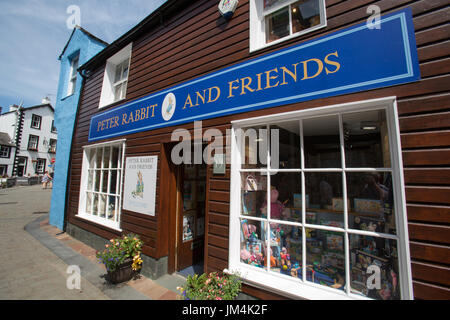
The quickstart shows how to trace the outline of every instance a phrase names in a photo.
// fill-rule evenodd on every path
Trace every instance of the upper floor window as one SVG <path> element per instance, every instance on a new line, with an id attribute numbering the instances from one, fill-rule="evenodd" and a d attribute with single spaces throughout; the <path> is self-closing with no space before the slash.
<path id="1" fill-rule="evenodd" d="M 326 26 L 326 13 L 324 0 L 250 0 L 250 51 L 254 51 L 279 42 L 313 31 Z"/>
<path id="2" fill-rule="evenodd" d="M 57 129 L 54 124 L 54 120 L 52 120 L 51 128 L 51 132 L 53 133 L 57 133 Z"/>
<path id="3" fill-rule="evenodd" d="M 48 152 L 51 153 L 56 153 L 57 141 L 56 139 L 50 139 L 49 144 L 49 148 Z"/>
<path id="4" fill-rule="evenodd" d="M 106 64 L 100 101 L 100 107 L 103 107 L 112 103 L 125 99 L 128 79 L 130 61 L 132 44 L 131 43 L 107 60 Z"/>
<path id="5" fill-rule="evenodd" d="M 31 127 L 31 128 L 40 129 L 41 127 L 42 117 L 38 115 L 32 114 Z"/>
<path id="6" fill-rule="evenodd" d="M 29 135 L 28 147 L 28 151 L 29 150 L 37 151 L 38 149 L 39 137 L 34 135 Z"/>
<path id="7" fill-rule="evenodd" d="M 12 149 L 8 146 L 0 146 L 0 158 L 9 158 L 10 156 L 10 149 Z"/>
<path id="8" fill-rule="evenodd" d="M 71 95 L 75 92 L 77 76 L 77 72 L 79 61 L 79 56 L 75 56 L 70 62 L 70 71 L 68 85 L 67 95 Z"/>
<path id="9" fill-rule="evenodd" d="M 44 174 L 45 172 L 46 159 L 38 158 L 36 163 L 36 167 L 35 169 L 36 173 L 40 174 Z"/>

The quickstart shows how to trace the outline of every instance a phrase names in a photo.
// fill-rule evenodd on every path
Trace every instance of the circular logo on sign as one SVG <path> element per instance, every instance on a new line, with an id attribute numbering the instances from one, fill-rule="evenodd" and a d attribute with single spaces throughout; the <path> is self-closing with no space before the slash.
<path id="1" fill-rule="evenodd" d="M 167 121 L 171 119 L 175 111 L 176 103 L 176 99 L 174 94 L 172 93 L 168 93 L 164 99 L 162 106 L 162 116 L 165 121 Z"/>

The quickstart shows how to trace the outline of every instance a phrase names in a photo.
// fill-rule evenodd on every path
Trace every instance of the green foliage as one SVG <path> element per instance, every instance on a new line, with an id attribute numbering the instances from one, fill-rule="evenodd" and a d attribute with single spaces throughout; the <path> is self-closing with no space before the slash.
<path id="1" fill-rule="evenodd" d="M 216 272 L 208 274 L 204 273 L 201 275 L 196 274 L 193 276 L 188 276 L 186 283 L 183 287 L 179 287 L 177 288 L 180 292 L 179 298 L 186 300 L 231 300 L 235 299 L 241 290 L 242 284 L 240 278 L 236 275 L 224 274 L 220 275 Z"/>
<path id="2" fill-rule="evenodd" d="M 128 234 L 120 238 L 111 239 L 109 244 L 105 245 L 105 250 L 102 252 L 97 252 L 95 256 L 99 259 L 99 263 L 103 263 L 108 271 L 113 271 L 117 269 L 117 267 L 127 261 L 133 261 L 133 269 L 135 270 L 139 269 L 142 262 L 140 255 L 142 248 L 143 243 L 137 235 L 132 234 Z"/>

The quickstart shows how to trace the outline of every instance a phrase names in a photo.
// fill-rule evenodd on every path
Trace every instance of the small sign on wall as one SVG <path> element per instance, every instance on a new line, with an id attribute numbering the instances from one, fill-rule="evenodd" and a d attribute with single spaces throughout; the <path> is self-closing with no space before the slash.
<path id="1" fill-rule="evenodd" d="M 153 216 L 155 215 L 156 180 L 157 176 L 157 156 L 146 156 L 142 157 L 129 157 L 126 159 L 123 201 L 123 209 Z"/>

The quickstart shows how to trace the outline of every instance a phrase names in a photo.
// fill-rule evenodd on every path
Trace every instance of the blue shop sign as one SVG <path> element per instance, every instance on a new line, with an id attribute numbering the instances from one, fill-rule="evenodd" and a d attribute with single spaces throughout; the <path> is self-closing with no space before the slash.
<path id="1" fill-rule="evenodd" d="M 93 116 L 90 124 L 89 141 L 92 141 L 201 120 L 321 98 L 346 94 L 407 83 L 420 80 L 420 75 L 411 9 L 406 9 L 381 17 L 379 28 L 371 28 L 365 23 L 349 28 L 238 64 L 124 104 L 115 108 Z"/>

